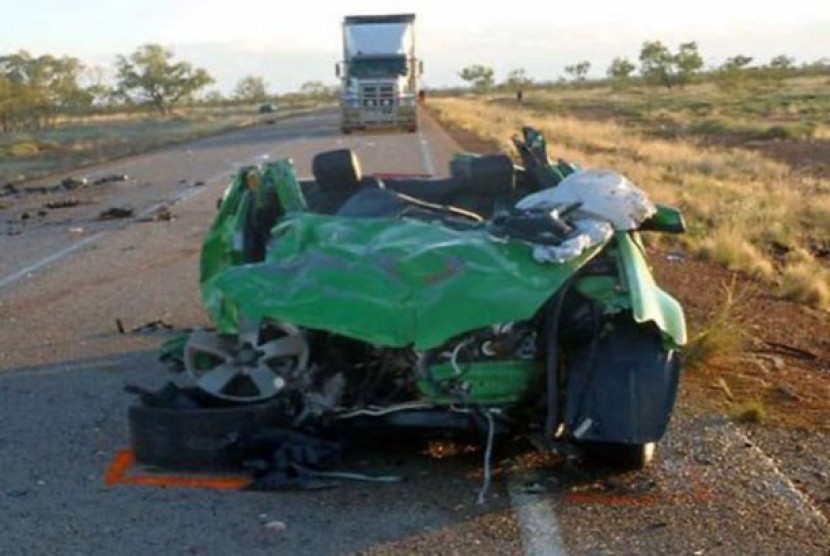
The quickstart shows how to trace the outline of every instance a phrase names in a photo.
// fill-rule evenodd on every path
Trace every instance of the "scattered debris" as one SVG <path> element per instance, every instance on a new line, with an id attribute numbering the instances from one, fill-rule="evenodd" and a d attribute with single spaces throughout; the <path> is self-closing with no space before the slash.
<path id="1" fill-rule="evenodd" d="M 136 326 L 128 331 L 125 328 L 121 319 L 116 319 L 116 325 L 117 329 L 120 334 L 148 334 L 160 331 L 166 331 L 173 330 L 174 326 L 160 319 Z"/>
<path id="2" fill-rule="evenodd" d="M 152 214 L 142 217 L 137 220 L 140 222 L 151 222 L 166 221 L 170 221 L 174 220 L 174 216 L 170 210 L 167 206 L 161 206 L 155 210 Z"/>
<path id="3" fill-rule="evenodd" d="M 681 262 L 685 261 L 685 257 L 683 255 L 676 253 L 668 253 L 665 255 L 665 259 L 669 262 Z"/>
<path id="4" fill-rule="evenodd" d="M 264 527 L 270 531 L 275 532 L 283 532 L 286 528 L 286 523 L 279 521 L 270 521 L 266 523 L 265 522 Z"/>
<path id="5" fill-rule="evenodd" d="M 206 182 L 202 180 L 200 180 L 193 183 L 193 187 L 200 187 L 206 185 Z"/>
<path id="6" fill-rule="evenodd" d="M 70 233 L 82 233 L 84 232 L 84 228 L 82 227 L 73 227 L 69 228 L 69 230 Z"/>
<path id="7" fill-rule="evenodd" d="M 67 199 L 47 202 L 44 206 L 49 209 L 54 209 L 71 208 L 79 205 L 80 201 L 74 198 L 69 198 Z"/>
<path id="8" fill-rule="evenodd" d="M 765 340 L 762 342 L 768 347 L 756 350 L 759 352 L 768 352 L 779 353 L 800 359 L 813 361 L 818 359 L 818 355 L 805 349 L 792 346 L 787 344 Z"/>
<path id="9" fill-rule="evenodd" d="M 102 212 L 98 215 L 98 220 L 108 220 L 128 218 L 132 217 L 134 213 L 134 208 L 127 206 L 123 207 L 113 207 Z"/>
<path id="10" fill-rule="evenodd" d="M 543 494 L 547 493 L 547 489 L 543 483 L 539 482 L 530 482 L 522 485 L 520 488 L 520 492 L 527 494 Z"/>
<path id="11" fill-rule="evenodd" d="M 65 189 L 70 190 L 82 187 L 86 186 L 90 183 L 86 177 L 67 177 L 62 181 L 60 185 Z"/>
<path id="12" fill-rule="evenodd" d="M 57 193 L 63 191 L 70 191 L 89 186 L 91 181 L 86 177 L 69 176 L 64 179 L 59 183 L 45 186 L 37 186 L 18 188 L 14 183 L 7 183 L 0 191 L 0 195 L 41 194 Z M 91 182 L 93 186 L 113 182 L 127 181 L 130 177 L 126 174 L 113 174 L 100 177 Z"/>
<path id="13" fill-rule="evenodd" d="M 93 185 L 99 185 L 107 183 L 128 181 L 130 177 L 126 174 L 110 174 L 112 175 L 103 176 L 98 178 L 93 181 Z"/>
<path id="14" fill-rule="evenodd" d="M 781 384 L 776 386 L 775 391 L 776 396 L 777 396 L 783 400 L 793 402 L 798 401 L 800 398 L 791 388 L 785 385 Z"/>
<path id="15" fill-rule="evenodd" d="M 716 382 L 715 386 L 722 390 L 728 400 L 732 401 L 736 398 L 723 377 L 719 377 Z"/>

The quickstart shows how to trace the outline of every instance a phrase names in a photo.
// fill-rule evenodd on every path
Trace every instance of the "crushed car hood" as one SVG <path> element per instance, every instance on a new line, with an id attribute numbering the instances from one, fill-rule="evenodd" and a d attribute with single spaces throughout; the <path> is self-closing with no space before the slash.
<path id="1" fill-rule="evenodd" d="M 587 250 L 579 256 L 560 264 L 540 264 L 533 259 L 531 246 L 518 241 L 493 239 L 484 228 L 458 230 L 439 224 L 406 219 L 376 218 L 353 218 L 303 213 L 297 213 L 276 225 L 264 262 L 230 267 L 203 277 L 202 292 L 205 304 L 221 332 L 235 332 L 241 315 L 250 320 L 270 319 L 343 335 L 376 345 L 425 349 L 437 347 L 458 334 L 493 324 L 528 319 L 581 267 L 603 247 L 602 243 Z"/>

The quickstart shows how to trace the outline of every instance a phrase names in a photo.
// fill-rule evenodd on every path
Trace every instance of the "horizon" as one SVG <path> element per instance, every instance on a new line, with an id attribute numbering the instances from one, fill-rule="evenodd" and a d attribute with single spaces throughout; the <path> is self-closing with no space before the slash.
<path id="1" fill-rule="evenodd" d="M 0 53 L 7 54 L 24 49 L 34 55 L 75 56 L 88 66 L 103 66 L 110 74 L 117 54 L 129 54 L 143 44 L 157 43 L 173 51 L 176 58 L 206 69 L 217 81 L 209 89 L 228 95 L 242 76 L 253 75 L 264 77 L 271 93 L 281 94 L 297 90 L 306 81 L 321 81 L 329 86 L 337 83 L 333 69 L 341 57 L 341 23 L 344 16 L 377 13 L 416 13 L 417 56 L 425 62 L 424 87 L 434 88 L 463 86 L 457 72 L 473 63 L 492 66 L 501 82 L 509 71 L 522 67 L 534 81 L 557 81 L 566 66 L 586 59 L 592 65 L 588 77 L 601 77 L 614 57 L 625 56 L 636 64 L 642 42 L 658 39 L 674 50 L 680 42 L 696 41 L 707 68 L 718 66 L 728 57 L 739 54 L 753 57 L 754 66 L 783 53 L 802 65 L 830 55 L 830 15 L 811 2 L 796 0 L 785 6 L 740 2 L 723 6 L 712 0 L 702 0 L 693 6 L 670 6 L 651 0 L 635 0 L 624 6 L 608 3 L 602 11 L 595 5 L 573 6 L 566 14 L 549 3 L 535 3 L 521 12 L 499 5 L 476 11 L 459 4 L 447 6 L 435 1 L 413 2 L 362 0 L 351 2 L 346 10 L 334 1 L 314 0 L 292 9 L 293 15 L 284 18 L 280 7 L 251 0 L 238 0 L 232 13 L 218 1 L 179 0 L 169 4 L 156 0 L 141 3 L 129 0 L 114 6 L 87 2 L 68 8 L 56 0 L 36 0 L 13 9 L 18 23 L 0 37 Z M 86 27 L 93 30 L 79 41 L 78 29 Z"/>

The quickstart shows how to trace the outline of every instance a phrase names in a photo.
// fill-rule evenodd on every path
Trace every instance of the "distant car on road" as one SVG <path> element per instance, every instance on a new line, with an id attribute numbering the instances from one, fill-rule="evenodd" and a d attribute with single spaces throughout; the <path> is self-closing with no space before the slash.
<path id="1" fill-rule="evenodd" d="M 262 114 L 274 113 L 276 110 L 276 106 L 272 103 L 265 103 L 259 106 L 259 113 Z"/>

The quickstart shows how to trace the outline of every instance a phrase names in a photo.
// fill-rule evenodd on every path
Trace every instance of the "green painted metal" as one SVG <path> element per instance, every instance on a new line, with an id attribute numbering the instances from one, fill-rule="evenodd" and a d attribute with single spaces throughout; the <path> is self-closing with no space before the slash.
<path id="1" fill-rule="evenodd" d="M 276 225 L 265 262 L 231 267 L 208 277 L 202 286 L 206 307 L 223 333 L 235 331 L 239 314 L 255 322 L 262 319 L 282 321 L 309 328 L 324 330 L 377 345 L 393 347 L 413 346 L 419 350 L 437 347 L 456 335 L 492 324 L 530 318 L 573 273 L 597 253 L 601 245 L 562 265 L 540 264 L 533 259 L 530 246 L 519 242 L 494 240 L 483 228 L 459 230 L 432 223 L 404 219 L 376 218 L 368 219 L 297 213 Z"/>
<path id="2" fill-rule="evenodd" d="M 416 381 L 416 387 L 423 398 L 437 405 L 457 404 L 462 399 L 470 403 L 489 405 L 513 405 L 523 400 L 536 385 L 540 385 L 543 377 L 543 366 L 536 361 L 510 360 L 504 361 L 481 362 L 465 365 L 460 375 L 456 375 L 454 368 L 449 362 L 431 366 L 429 370 L 433 379 L 421 375 Z M 447 392 L 453 387 L 466 392 L 463 398 Z"/>
<path id="3" fill-rule="evenodd" d="M 529 244 L 493 239 L 484 228 L 459 229 L 409 219 L 349 218 L 308 213 L 290 160 L 267 165 L 256 188 L 250 188 L 244 170 L 229 186 L 218 214 L 205 239 L 201 262 L 201 284 L 204 304 L 220 332 L 236 333 L 241 315 L 254 322 L 267 319 L 335 333 L 380 346 L 431 349 L 462 333 L 489 325 L 531 318 L 568 278 L 606 246 L 601 244 L 565 264 L 540 264 L 533 259 Z M 575 283 L 581 292 L 601 302 L 608 313 L 630 309 L 638 322 L 654 321 L 677 346 L 687 342 L 681 305 L 655 284 L 639 246 L 628 233 L 619 232 L 610 246 L 620 269 L 619 277 L 589 277 Z M 280 206 L 289 208 L 273 229 L 265 261 L 252 261 L 245 252 L 245 240 L 253 213 L 271 197 L 276 195 Z"/>
<path id="4" fill-rule="evenodd" d="M 267 165 L 266 165 L 263 175 L 263 184 L 265 187 L 262 192 L 263 195 L 273 194 L 266 189 L 269 187 L 275 191 L 280 205 L 286 213 L 305 211 L 308 207 L 296 175 L 292 161 L 288 160 L 281 160 Z"/>
<path id="5" fill-rule="evenodd" d="M 630 298 L 632 314 L 636 322 L 654 322 L 677 346 L 686 345 L 687 334 L 683 309 L 679 302 L 663 290 L 657 286 L 647 264 L 642 246 L 636 233 L 617 232 L 615 236 L 617 251 L 624 281 L 624 286 Z"/>
<path id="6" fill-rule="evenodd" d="M 677 209 L 660 204 L 656 204 L 657 212 L 650 218 L 641 224 L 639 230 L 644 231 L 650 231 L 670 233 L 684 233 L 686 229 L 685 222 L 681 212 Z"/>
<path id="7" fill-rule="evenodd" d="M 615 314 L 627 309 L 631 309 L 631 300 L 627 290 L 621 287 L 619 276 L 589 276 L 578 280 L 575 284 L 575 288 L 583 295 L 599 303 L 602 307 L 605 314 Z"/>

